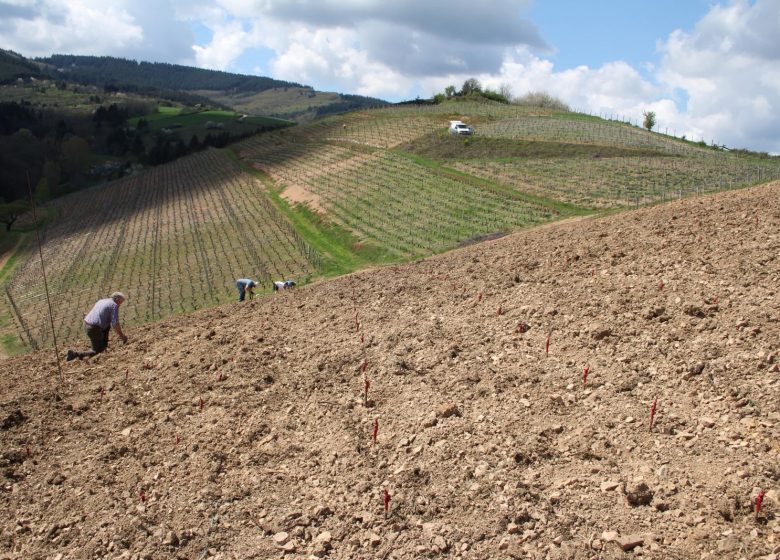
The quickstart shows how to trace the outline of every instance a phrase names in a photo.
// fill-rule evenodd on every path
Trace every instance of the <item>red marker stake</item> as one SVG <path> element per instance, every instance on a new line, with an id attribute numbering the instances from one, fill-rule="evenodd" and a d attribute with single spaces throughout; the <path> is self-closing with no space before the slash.
<path id="1" fill-rule="evenodd" d="M 129 376 L 129 370 L 126 369 L 125 376 L 125 380 L 127 383 Z"/>
<path id="2" fill-rule="evenodd" d="M 497 315 L 499 316 L 503 314 L 503 311 L 501 306 L 500 305 L 497 311 Z"/>
<path id="3" fill-rule="evenodd" d="M 390 495 L 387 489 L 385 487 L 384 492 L 383 501 L 384 505 L 385 517 L 388 517 L 390 499 Z"/>
<path id="4" fill-rule="evenodd" d="M 372 439 L 374 446 L 377 442 L 377 439 L 379 427 L 378 419 L 375 418 L 373 426 Z"/>
<path id="5" fill-rule="evenodd" d="M 478 295 L 478 302 L 481 302 L 483 297 L 483 295 L 481 291 Z"/>
<path id="6" fill-rule="evenodd" d="M 656 397 L 653 402 L 651 407 L 650 416 L 650 421 L 649 430 L 652 430 L 653 425 L 657 407 L 657 397 Z"/>
<path id="7" fill-rule="evenodd" d="M 757 517 L 760 513 L 761 508 L 764 496 L 765 496 L 765 492 L 762 488 L 757 496 L 755 506 L 756 510 Z"/>
<path id="8" fill-rule="evenodd" d="M 587 381 L 587 379 L 589 371 L 589 365 L 586 365 L 583 370 L 583 383 L 584 385 Z"/>
<path id="9" fill-rule="evenodd" d="M 546 354 L 548 357 L 549 353 L 550 337 L 550 335 L 549 334 L 546 339 Z"/>
<path id="10" fill-rule="evenodd" d="M 370 382 L 367 377 L 364 377 L 364 403 L 367 407 L 368 399 L 368 393 L 370 385 Z"/>
<path id="11" fill-rule="evenodd" d="M 145 502 L 146 501 L 146 497 L 144 492 L 145 491 L 141 490 L 139 492 L 139 497 L 141 502 Z"/>
<path id="12" fill-rule="evenodd" d="M 658 289 L 661 290 L 663 290 L 664 286 L 664 282 L 662 280 L 658 285 Z"/>
<path id="13" fill-rule="evenodd" d="M 199 403 L 199 407 L 202 412 L 204 405 L 204 401 L 201 396 Z"/>

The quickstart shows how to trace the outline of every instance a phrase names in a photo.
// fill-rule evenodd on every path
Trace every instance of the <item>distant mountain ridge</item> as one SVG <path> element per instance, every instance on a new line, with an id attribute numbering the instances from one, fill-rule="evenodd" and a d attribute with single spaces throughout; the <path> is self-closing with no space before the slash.
<path id="1" fill-rule="evenodd" d="M 163 91 L 184 91 L 205 97 L 220 105 L 241 111 L 301 120 L 332 113 L 388 105 L 386 101 L 371 97 L 315 91 L 311 86 L 259 76 L 252 76 L 166 63 L 139 62 L 122 58 L 103 56 L 56 55 L 35 60 L 50 69 L 49 73 L 63 79 L 105 87 L 142 91 L 152 89 Z M 319 97 L 316 101 L 301 103 L 302 99 L 306 100 Z M 279 100 L 280 95 L 289 101 Z M 266 101 L 273 96 L 273 102 Z"/>
<path id="2" fill-rule="evenodd" d="M 133 85 L 139 87 L 151 87 L 167 90 L 211 90 L 245 92 L 258 92 L 279 87 L 309 87 L 295 83 L 257 76 L 251 76 L 166 63 L 148 62 L 105 56 L 85 56 L 56 54 L 50 57 L 36 59 L 41 62 L 55 67 L 60 74 L 66 76 L 70 79 L 100 86 L 111 85 Z"/>
<path id="3" fill-rule="evenodd" d="M 8 83 L 22 77 L 37 76 L 41 75 L 42 71 L 40 65 L 11 50 L 0 49 L 0 84 Z"/>

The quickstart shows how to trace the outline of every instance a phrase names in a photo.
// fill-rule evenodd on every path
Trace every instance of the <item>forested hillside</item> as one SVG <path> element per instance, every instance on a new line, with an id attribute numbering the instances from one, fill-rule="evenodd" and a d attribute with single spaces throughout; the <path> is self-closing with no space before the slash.
<path id="1" fill-rule="evenodd" d="M 304 87 L 299 84 L 257 76 L 251 76 L 165 63 L 139 62 L 127 59 L 104 56 L 53 55 L 39 60 L 54 67 L 64 76 L 71 80 L 102 86 L 113 84 L 143 87 L 152 87 L 165 90 L 232 90 L 238 92 L 257 92 L 280 87 Z"/>
<path id="2" fill-rule="evenodd" d="M 138 62 L 121 58 L 66 55 L 55 55 L 37 60 L 50 66 L 61 77 L 71 81 L 90 84 L 105 88 L 151 93 L 152 89 L 164 92 L 188 92 L 199 95 L 218 105 L 246 113 L 267 115 L 298 120 L 308 120 L 322 115 L 385 105 L 385 101 L 364 96 L 317 92 L 310 86 L 258 76 L 251 76 L 165 63 Z M 270 91 L 273 101 L 268 100 Z"/>
<path id="3" fill-rule="evenodd" d="M 20 77 L 37 76 L 41 74 L 41 69 L 37 64 L 12 51 L 0 49 L 0 84 L 10 83 Z"/>

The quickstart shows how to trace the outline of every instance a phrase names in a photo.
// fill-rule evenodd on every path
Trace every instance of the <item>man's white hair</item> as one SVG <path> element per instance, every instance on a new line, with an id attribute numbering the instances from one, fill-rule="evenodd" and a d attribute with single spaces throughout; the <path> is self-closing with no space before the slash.
<path id="1" fill-rule="evenodd" d="M 113 292 L 110 297 L 115 301 L 120 300 L 124 301 L 127 299 L 125 295 L 121 292 Z"/>

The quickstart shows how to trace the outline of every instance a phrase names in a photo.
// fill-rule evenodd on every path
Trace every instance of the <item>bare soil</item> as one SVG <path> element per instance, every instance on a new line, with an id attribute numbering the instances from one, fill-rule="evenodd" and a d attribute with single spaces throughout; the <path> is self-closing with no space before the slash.
<path id="1" fill-rule="evenodd" d="M 780 551 L 780 378 L 779 374 L 780 183 L 596 219 L 581 220 L 515 234 L 419 262 L 360 273 L 131 330 L 130 341 L 92 360 L 63 363 L 66 384 L 60 384 L 51 352 L 4 360 L 0 409 L 0 558 L 258 559 L 271 558 L 457 558 L 606 559 L 771 558 Z M 756 497 L 764 490 L 761 512 L 756 514 Z M 364 405 L 364 362 L 369 402 Z"/>

